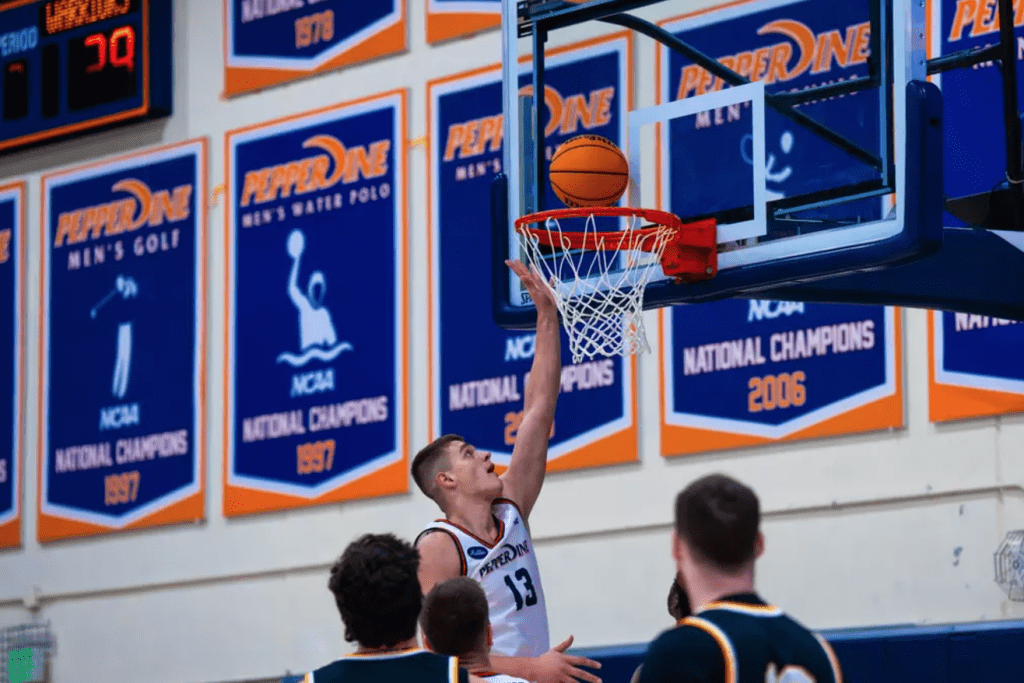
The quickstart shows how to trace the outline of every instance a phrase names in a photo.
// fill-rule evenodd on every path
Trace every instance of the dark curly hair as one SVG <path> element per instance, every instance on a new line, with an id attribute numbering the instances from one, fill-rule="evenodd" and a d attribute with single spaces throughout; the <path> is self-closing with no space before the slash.
<path id="1" fill-rule="evenodd" d="M 372 648 L 385 646 L 390 647 L 415 637 L 418 619 L 423 599 L 418 578 L 419 556 L 417 550 L 408 543 L 390 534 L 366 534 L 351 543 L 332 567 L 328 587 L 334 595 L 345 629 L 345 639 Z"/>

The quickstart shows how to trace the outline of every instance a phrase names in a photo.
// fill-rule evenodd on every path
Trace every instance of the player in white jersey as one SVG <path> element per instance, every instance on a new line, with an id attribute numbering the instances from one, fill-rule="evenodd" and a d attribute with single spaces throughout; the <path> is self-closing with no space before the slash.
<path id="1" fill-rule="evenodd" d="M 428 525 L 419 538 L 438 530 L 447 534 L 458 549 L 462 575 L 477 580 L 486 590 L 493 628 L 493 651 L 509 656 L 536 657 L 543 655 L 549 649 L 549 639 L 545 600 L 538 567 L 530 536 L 518 507 L 512 500 L 498 498 L 492 503 L 492 510 L 497 521 L 497 539 L 492 543 L 487 543 L 453 522 L 438 520 Z"/>
<path id="2" fill-rule="evenodd" d="M 478 582 L 467 577 L 458 577 L 447 582 L 438 584 L 425 596 L 420 618 L 425 647 L 440 655 L 458 658 L 459 666 L 488 683 L 527 683 L 522 679 L 494 671 L 490 658 L 490 651 L 495 642 L 494 632 L 489 620 L 489 607 L 487 598 Z"/>
<path id="3" fill-rule="evenodd" d="M 538 311 L 534 360 L 524 394 L 523 414 L 507 472 L 498 477 L 488 452 L 478 450 L 457 435 L 444 435 L 420 451 L 412 462 L 412 475 L 418 486 L 438 504 L 446 518 L 431 523 L 415 542 L 421 557 L 419 576 L 424 595 L 436 584 L 464 575 L 479 581 L 487 597 L 495 641 L 491 661 L 496 671 L 541 683 L 576 683 L 576 679 L 600 683 L 600 679 L 578 667 L 600 668 L 599 662 L 563 653 L 572 644 L 572 636 L 549 651 L 546 606 L 527 521 L 541 489 L 545 475 L 548 443 L 561 383 L 561 351 L 557 310 L 553 294 L 545 287 L 539 274 L 518 262 L 507 262 L 532 297 Z"/>

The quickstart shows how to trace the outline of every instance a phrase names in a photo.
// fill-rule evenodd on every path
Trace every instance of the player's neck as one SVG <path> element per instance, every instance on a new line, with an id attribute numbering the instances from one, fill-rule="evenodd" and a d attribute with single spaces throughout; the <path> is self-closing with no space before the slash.
<path id="1" fill-rule="evenodd" d="M 369 655 L 392 654 L 413 649 L 419 648 L 419 644 L 415 636 L 413 638 L 403 641 L 392 646 L 368 647 L 359 644 L 356 651 L 359 654 Z"/>
<path id="2" fill-rule="evenodd" d="M 465 655 L 459 657 L 459 666 L 474 674 L 483 673 L 489 673 L 493 671 L 492 665 L 488 653 L 473 653 Z"/>
<path id="3" fill-rule="evenodd" d="M 755 593 L 752 570 L 738 575 L 725 575 L 710 571 L 694 572 L 695 576 L 687 577 L 686 586 L 692 607 L 695 614 L 706 608 L 707 605 L 726 596 L 742 593 Z"/>
<path id="4" fill-rule="evenodd" d="M 446 513 L 448 521 L 463 528 L 479 538 L 489 543 L 497 541 L 497 529 L 492 511 L 492 502 L 484 499 L 463 497 L 457 500 Z"/>

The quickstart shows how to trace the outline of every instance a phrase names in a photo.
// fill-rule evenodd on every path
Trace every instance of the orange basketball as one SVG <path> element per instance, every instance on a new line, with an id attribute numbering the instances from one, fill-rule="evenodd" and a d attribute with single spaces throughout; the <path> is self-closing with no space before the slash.
<path id="1" fill-rule="evenodd" d="M 550 182 L 555 193 L 567 207 L 610 206 L 619 200 L 627 187 L 628 179 L 628 163 L 622 152 L 612 141 L 600 136 L 587 134 L 572 138 L 559 147 L 551 161 L 549 169 Z"/>

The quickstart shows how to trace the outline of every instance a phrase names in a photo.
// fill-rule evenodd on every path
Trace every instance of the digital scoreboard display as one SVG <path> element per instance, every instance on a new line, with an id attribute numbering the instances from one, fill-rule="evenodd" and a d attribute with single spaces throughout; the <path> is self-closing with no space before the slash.
<path id="1" fill-rule="evenodd" d="M 78 133 L 142 119 L 170 115 L 172 98 L 171 40 L 171 0 L 0 0 L 0 65 L 2 69 L 0 120 L 0 153 Z"/>

